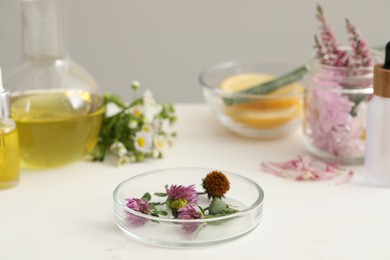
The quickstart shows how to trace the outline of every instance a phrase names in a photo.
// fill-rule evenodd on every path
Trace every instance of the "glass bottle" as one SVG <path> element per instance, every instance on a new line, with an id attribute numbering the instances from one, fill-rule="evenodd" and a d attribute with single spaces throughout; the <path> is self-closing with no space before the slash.
<path id="1" fill-rule="evenodd" d="M 19 130 L 20 152 L 22 167 L 27 168 L 47 168 L 61 166 L 81 158 L 93 149 L 97 141 L 103 118 L 104 110 L 97 86 L 93 78 L 80 66 L 70 59 L 66 51 L 64 25 L 63 0 L 20 0 L 22 18 L 24 47 L 24 64 L 6 79 L 6 84 L 11 92 L 11 116 L 16 123 Z"/>
<path id="2" fill-rule="evenodd" d="M 364 158 L 365 150 L 366 124 L 367 103 L 371 99 L 373 91 L 373 67 L 362 67 L 352 68 L 331 66 L 322 64 L 316 59 L 312 59 L 307 64 L 308 72 L 304 80 L 306 88 L 303 130 L 303 139 L 306 149 L 312 154 L 325 160 L 344 163 L 362 163 Z M 372 50 L 371 52 L 374 61 L 382 60 L 383 54 Z"/>
<path id="3" fill-rule="evenodd" d="M 18 133 L 17 128 L 15 122 L 10 119 L 9 108 L 9 92 L 4 90 L 2 83 L 2 74 L 0 68 L 0 190 L 12 187 L 16 185 L 19 181 L 20 169 L 19 152 L 18 137 Z"/>
<path id="4" fill-rule="evenodd" d="M 388 42 L 386 48 L 385 62 L 374 65 L 374 96 L 368 105 L 367 120 L 367 133 L 365 157 L 365 177 L 368 182 L 374 185 L 385 187 L 390 187 L 390 174 L 389 170 L 390 166 L 390 140 L 389 136 L 390 128 L 390 121 L 388 121 L 390 114 L 390 42 Z"/>

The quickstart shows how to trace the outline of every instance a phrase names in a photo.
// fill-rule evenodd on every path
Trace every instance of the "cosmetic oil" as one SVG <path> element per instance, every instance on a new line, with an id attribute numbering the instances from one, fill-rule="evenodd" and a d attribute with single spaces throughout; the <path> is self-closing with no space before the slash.
<path id="1" fill-rule="evenodd" d="M 18 183 L 20 174 L 19 148 L 18 139 L 18 131 L 15 122 L 9 118 L 9 93 L 3 88 L 2 81 L 1 68 L 0 71 L 0 190 L 9 188 L 14 186 Z"/>
<path id="2" fill-rule="evenodd" d="M 20 136 L 20 151 L 22 166 L 24 168 L 49 168 L 64 165 L 81 158 L 92 150 L 97 142 L 103 118 L 104 108 L 101 104 L 101 98 L 88 92 L 76 90 L 57 90 L 52 91 L 44 90 L 40 91 L 38 90 L 27 92 L 13 94 L 11 99 L 12 113 L 12 117 L 17 124 Z"/>

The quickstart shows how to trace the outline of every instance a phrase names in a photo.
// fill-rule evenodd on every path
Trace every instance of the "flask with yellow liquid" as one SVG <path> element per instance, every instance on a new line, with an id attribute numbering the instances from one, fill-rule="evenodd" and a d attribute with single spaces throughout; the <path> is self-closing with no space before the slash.
<path id="1" fill-rule="evenodd" d="M 19 150 L 18 139 L 18 133 L 17 128 L 15 122 L 10 119 L 9 106 L 9 92 L 4 89 L 2 83 L 2 73 L 0 68 L 0 190 L 9 188 L 14 186 L 18 183 L 19 179 L 20 171 Z"/>
<path id="2" fill-rule="evenodd" d="M 6 79 L 6 84 L 11 91 L 11 117 L 16 123 L 19 130 L 21 163 L 23 168 L 49 168 L 64 165 L 79 159 L 92 150 L 97 141 L 104 114 L 104 108 L 94 79 L 80 66 L 70 59 L 66 51 L 65 40 L 63 6 L 63 0 L 20 0 L 23 29 L 24 51 L 24 64 Z"/>

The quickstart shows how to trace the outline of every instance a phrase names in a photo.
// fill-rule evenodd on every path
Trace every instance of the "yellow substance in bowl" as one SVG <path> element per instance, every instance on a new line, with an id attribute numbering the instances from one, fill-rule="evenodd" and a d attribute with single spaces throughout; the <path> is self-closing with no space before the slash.
<path id="1" fill-rule="evenodd" d="M 300 95 L 303 94 L 304 89 L 299 83 L 293 83 L 270 93 L 270 94 L 251 99 L 245 102 L 229 106 L 230 105 L 225 105 L 225 114 L 232 118 L 237 122 L 253 127 L 261 129 L 270 129 L 280 127 L 295 119 L 299 118 L 302 112 L 302 99 Z M 274 79 L 275 77 L 271 75 L 256 73 L 245 73 L 232 76 L 226 79 L 221 83 L 220 88 L 227 92 L 235 93 L 265 82 Z"/>

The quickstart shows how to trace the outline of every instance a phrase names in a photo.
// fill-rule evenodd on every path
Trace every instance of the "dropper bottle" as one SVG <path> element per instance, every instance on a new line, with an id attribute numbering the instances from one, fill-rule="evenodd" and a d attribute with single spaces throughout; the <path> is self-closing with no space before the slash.
<path id="1" fill-rule="evenodd" d="M 2 81 L 2 77 L 1 68 L 0 69 L 0 190 L 9 188 L 14 186 L 18 183 L 19 179 L 20 171 L 19 152 L 18 133 L 15 122 L 9 118 L 10 114 L 9 92 L 4 89 Z"/>
<path id="2" fill-rule="evenodd" d="M 365 150 L 365 177 L 368 182 L 377 186 L 390 187 L 390 41 L 386 47 L 385 64 L 376 64 L 374 68 L 374 93 L 373 97 L 368 104 L 367 115 L 366 143 Z"/>

